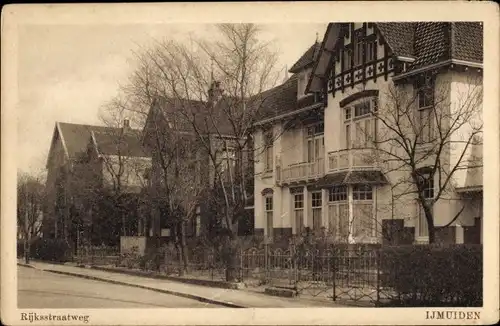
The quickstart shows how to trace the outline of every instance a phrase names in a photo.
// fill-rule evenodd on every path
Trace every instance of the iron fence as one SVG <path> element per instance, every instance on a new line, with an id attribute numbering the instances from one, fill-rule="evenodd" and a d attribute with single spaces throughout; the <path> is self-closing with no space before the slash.
<path id="1" fill-rule="evenodd" d="M 99 246 L 83 246 L 78 248 L 74 261 L 79 264 L 88 265 L 114 265 L 118 263 L 120 259 L 120 251 L 119 247 Z"/>

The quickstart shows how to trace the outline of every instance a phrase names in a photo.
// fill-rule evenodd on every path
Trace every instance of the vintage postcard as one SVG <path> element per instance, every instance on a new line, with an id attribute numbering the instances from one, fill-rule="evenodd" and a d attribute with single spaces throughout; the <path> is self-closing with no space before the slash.
<path id="1" fill-rule="evenodd" d="M 499 320 L 499 61 L 499 10 L 492 2 L 390 2 L 215 3 L 11 5 L 2 10 L 2 94 L 1 319 L 5 325 L 222 325 L 494 324 Z"/>

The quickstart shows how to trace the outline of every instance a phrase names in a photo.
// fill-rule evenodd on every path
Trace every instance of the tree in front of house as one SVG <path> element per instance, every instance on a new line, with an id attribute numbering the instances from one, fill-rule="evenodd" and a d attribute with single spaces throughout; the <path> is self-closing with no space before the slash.
<path id="1" fill-rule="evenodd" d="M 458 175 L 470 167 L 471 156 L 475 147 L 482 145 L 482 102 L 483 90 L 481 73 L 471 71 L 466 73 L 462 83 L 452 82 L 451 78 L 452 74 L 433 72 L 422 74 L 415 78 L 409 83 L 391 82 L 380 98 L 380 105 L 373 105 L 373 102 L 365 102 L 366 110 L 374 116 L 376 133 L 365 130 L 364 134 L 373 138 L 369 140 L 377 150 L 374 159 L 384 163 L 386 174 L 398 175 L 391 182 L 391 202 L 385 209 L 391 210 L 394 218 L 398 218 L 394 209 L 397 205 L 407 206 L 411 205 L 410 200 L 417 199 L 420 232 L 428 235 L 429 243 L 436 242 L 436 231 L 451 225 L 459 219 L 465 207 L 463 204 L 448 221 L 439 226 L 435 225 L 436 212 L 434 208 L 439 201 L 450 201 L 459 202 L 455 188 Z"/>
<path id="2" fill-rule="evenodd" d="M 259 94 L 275 84 L 279 75 L 275 69 L 277 57 L 268 44 L 259 40 L 260 28 L 252 24 L 223 24 L 216 26 L 217 33 L 212 40 L 196 40 L 191 47 L 171 41 L 158 42 L 156 46 L 143 52 L 139 57 L 139 66 L 132 76 L 130 90 L 134 90 L 134 99 L 149 99 L 153 108 L 154 99 L 162 99 L 156 103 L 166 112 L 164 128 L 174 133 L 178 133 L 175 123 L 182 124 L 183 131 L 190 135 L 186 140 L 202 160 L 201 165 L 208 171 L 204 180 L 208 191 L 204 191 L 204 200 L 209 206 L 209 211 L 214 212 L 213 223 L 219 236 L 223 237 L 228 251 L 227 259 L 228 281 L 236 277 L 236 254 L 238 246 L 238 222 L 246 213 L 244 209 L 253 191 L 249 186 L 254 178 L 247 173 L 252 169 L 254 155 L 250 135 L 254 122 L 258 119 L 264 99 Z M 169 144 L 162 140 L 162 144 L 154 144 L 154 136 L 153 143 L 157 157 L 155 161 L 173 163 L 163 159 L 165 153 L 170 152 Z M 184 187 L 181 199 L 196 198 L 197 190 L 193 191 L 188 187 Z M 189 216 L 191 210 L 183 203 L 183 214 Z M 163 194 L 167 202 L 173 203 L 167 190 Z M 189 161 L 184 160 L 183 164 L 188 165 Z M 165 170 L 168 164 L 159 170 Z"/>
<path id="3" fill-rule="evenodd" d="M 43 215 L 44 195 L 44 182 L 42 176 L 37 176 L 24 173 L 18 173 L 17 180 L 17 220 L 18 238 L 25 240 L 25 251 L 26 259 L 28 259 L 29 253 L 29 245 L 32 240 L 41 235 L 41 231 Z"/>

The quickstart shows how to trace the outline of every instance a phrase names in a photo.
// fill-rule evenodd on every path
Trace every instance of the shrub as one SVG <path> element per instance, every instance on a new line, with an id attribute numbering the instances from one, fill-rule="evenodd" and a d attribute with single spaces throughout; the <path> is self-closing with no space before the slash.
<path id="1" fill-rule="evenodd" d="M 48 261 L 59 262 L 66 262 L 70 260 L 72 255 L 70 246 L 68 242 L 62 239 L 49 239 L 40 238 L 42 239 L 37 239 L 31 244 L 30 249 L 30 257 L 37 259 Z"/>
<path id="2" fill-rule="evenodd" d="M 396 293 L 390 304 L 396 306 L 482 306 L 482 246 L 455 245 L 447 246 L 418 245 L 412 246 L 384 247 L 381 251 L 380 258 L 382 275 L 381 286 L 393 288 Z"/>

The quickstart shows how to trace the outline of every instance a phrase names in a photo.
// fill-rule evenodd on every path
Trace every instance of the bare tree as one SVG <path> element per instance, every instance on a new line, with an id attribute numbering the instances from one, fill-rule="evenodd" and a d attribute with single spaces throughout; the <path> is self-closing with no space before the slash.
<path id="1" fill-rule="evenodd" d="M 168 112 L 166 128 L 172 132 L 179 132 L 172 126 L 172 121 L 181 124 L 184 131 L 190 135 L 187 140 L 209 167 L 206 186 L 211 189 L 209 201 L 216 212 L 229 251 L 233 253 L 228 261 L 228 279 L 235 279 L 235 255 L 238 244 L 237 234 L 238 218 L 243 215 L 245 205 L 250 194 L 249 182 L 253 182 L 253 175 L 248 173 L 253 167 L 254 150 L 251 136 L 253 124 L 259 119 L 265 100 L 263 91 L 274 85 L 279 75 L 275 69 L 277 56 L 266 43 L 259 39 L 260 30 L 258 26 L 251 24 L 224 24 L 217 26 L 218 35 L 214 36 L 215 41 L 193 40 L 190 45 L 167 41 L 158 42 L 154 47 L 145 50 L 138 56 L 139 66 L 132 78 L 131 86 L 126 88 L 143 101 L 152 101 L 156 98 L 160 99 L 162 110 Z M 157 143 L 156 150 L 166 147 Z M 170 139 L 162 135 L 163 139 Z"/>
<path id="2" fill-rule="evenodd" d="M 451 74 L 429 73 L 414 81 L 414 85 L 390 83 L 386 91 L 380 97 L 381 106 L 371 104 L 369 111 L 374 117 L 376 122 L 376 131 L 364 132 L 366 136 L 376 150 L 375 159 L 384 163 L 385 174 L 390 174 L 398 170 L 397 177 L 392 179 L 391 192 L 392 200 L 389 206 L 394 216 L 394 206 L 401 204 L 409 205 L 409 201 L 416 199 L 419 207 L 425 216 L 429 243 L 435 243 L 436 229 L 446 227 L 458 220 L 465 207 L 463 207 L 444 225 L 436 226 L 433 208 L 439 200 L 457 200 L 455 188 L 457 175 L 470 167 L 470 159 L 473 147 L 482 145 L 482 76 L 468 71 L 462 82 L 452 83 Z M 483 164 L 475 159 L 477 165 Z"/>
<path id="3" fill-rule="evenodd" d="M 25 173 L 18 174 L 17 193 L 17 217 L 18 233 L 23 237 L 25 245 L 25 258 L 28 263 L 29 259 L 30 241 L 34 238 L 40 235 L 41 231 L 43 215 L 44 195 L 44 183 L 41 176 L 35 176 Z"/>

